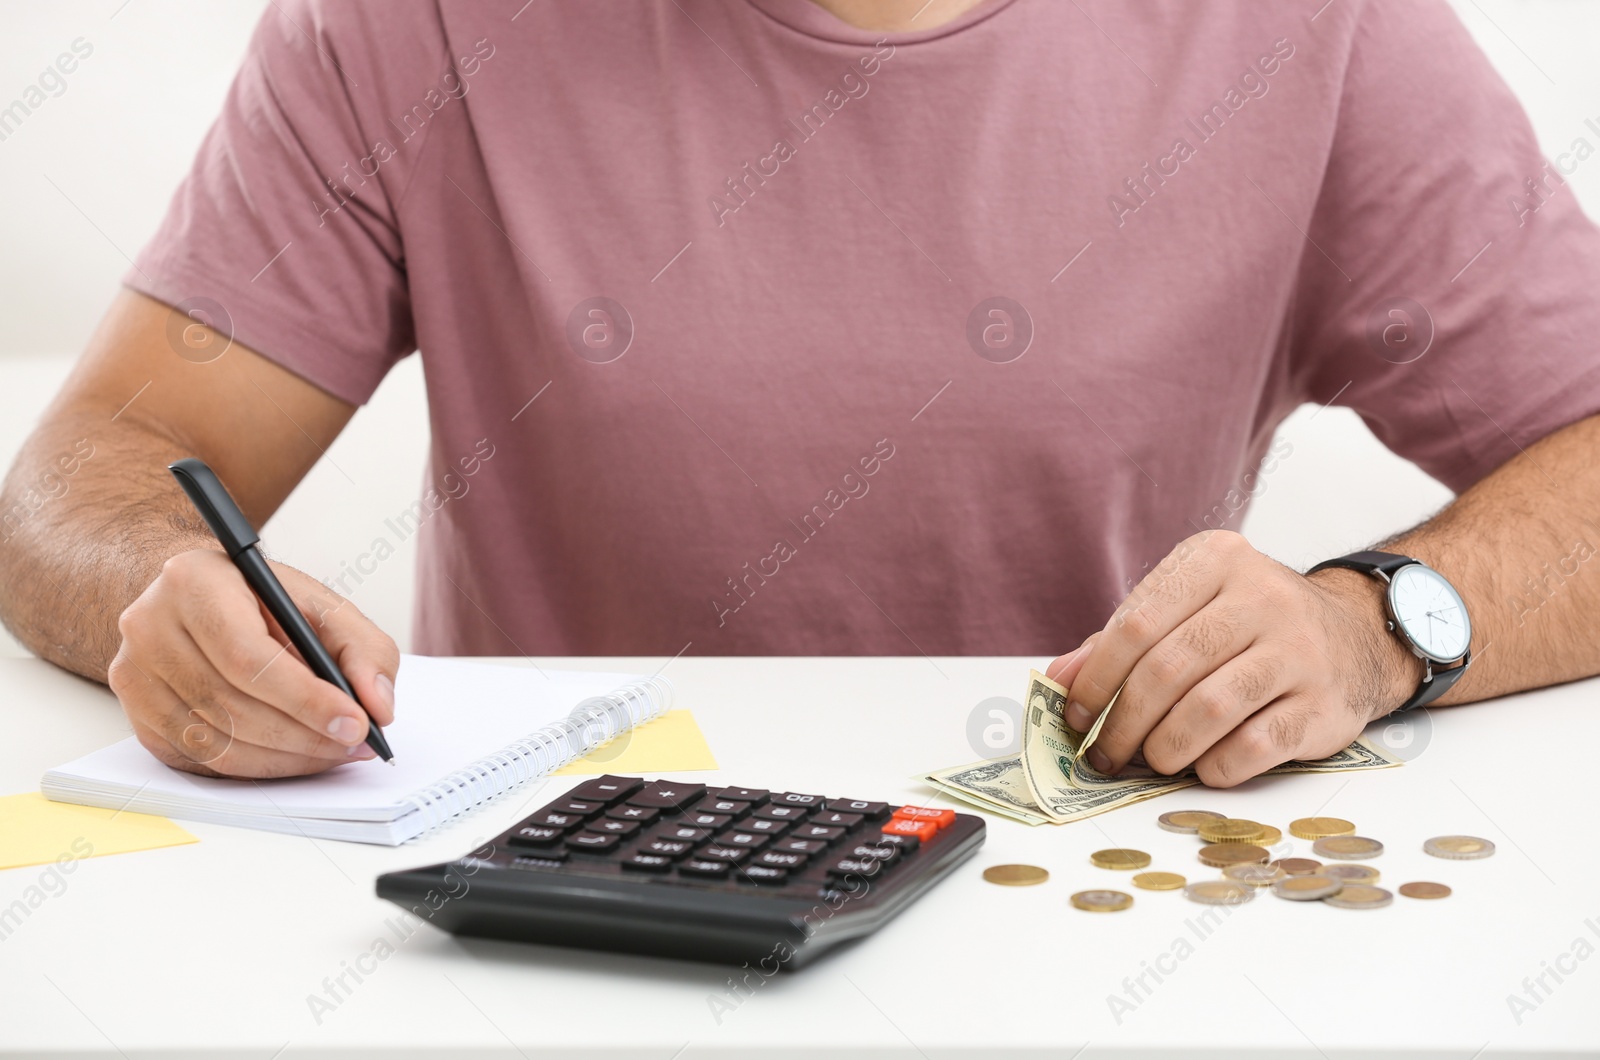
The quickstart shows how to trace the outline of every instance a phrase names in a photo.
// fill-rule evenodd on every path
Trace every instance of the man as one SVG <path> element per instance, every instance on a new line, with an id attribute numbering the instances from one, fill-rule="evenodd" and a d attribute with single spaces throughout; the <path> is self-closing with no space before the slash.
<path id="1" fill-rule="evenodd" d="M 243 778 L 313 772 L 364 755 L 362 712 L 295 659 L 173 484 L 164 466 L 184 454 L 207 459 L 256 523 L 265 522 L 396 360 L 420 348 L 428 383 L 433 446 L 422 500 L 393 532 L 422 533 L 415 647 L 428 653 L 1053 654 L 1081 725 L 1127 682 L 1095 764 L 1114 772 L 1135 756 L 1221 786 L 1344 745 L 1368 720 L 1448 687 L 1438 703 L 1462 702 L 1600 672 L 1600 594 L 1588 569 L 1599 498 L 1599 238 L 1560 177 L 1538 150 L 1522 112 L 1441 0 L 1175 4 L 983 0 L 667 0 L 626 6 L 282 1 L 267 10 L 220 118 L 80 365 L 16 461 L 3 500 L 8 512 L 81 440 L 94 447 L 69 493 L 8 523 L 0 550 L 3 617 L 34 652 L 114 688 L 145 747 L 174 767 Z M 1414 614 L 1387 629 L 1383 572 L 1332 568 L 1306 577 L 1265 558 L 1229 529 L 1283 415 L 1304 401 L 1352 406 L 1387 444 L 1462 494 L 1432 521 L 1385 546 L 1438 572 Z M 377 721 L 391 721 L 396 645 L 327 584 L 278 568 Z M 1435 632 L 1469 639 L 1476 661 L 1414 654 Z"/>

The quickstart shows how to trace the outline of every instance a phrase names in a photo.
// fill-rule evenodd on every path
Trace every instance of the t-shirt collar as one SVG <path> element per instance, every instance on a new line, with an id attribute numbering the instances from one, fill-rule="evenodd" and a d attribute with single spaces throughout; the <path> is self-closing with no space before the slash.
<path id="1" fill-rule="evenodd" d="M 961 31 L 992 16 L 1011 4 L 1015 0 L 984 0 L 954 20 L 930 29 L 891 33 L 858 28 L 840 19 L 813 0 L 747 0 L 757 9 L 794 30 L 816 38 L 847 44 L 873 44 L 884 40 L 894 44 L 910 44 L 944 37 Z"/>

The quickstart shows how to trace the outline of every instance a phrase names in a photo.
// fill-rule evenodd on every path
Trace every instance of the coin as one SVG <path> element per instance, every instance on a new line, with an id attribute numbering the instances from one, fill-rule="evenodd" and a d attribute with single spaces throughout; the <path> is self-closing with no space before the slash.
<path id="1" fill-rule="evenodd" d="M 1265 828 L 1260 823 L 1244 819 L 1227 818 L 1220 820 L 1208 821 L 1199 825 L 1197 834 L 1205 843 L 1254 843 L 1264 834 Z"/>
<path id="2" fill-rule="evenodd" d="M 1347 885 L 1354 884 L 1374 884 L 1381 878 L 1378 870 L 1367 865 L 1351 864 L 1329 864 L 1318 870 L 1318 874 L 1339 880 Z"/>
<path id="3" fill-rule="evenodd" d="M 1133 904 L 1133 897 L 1123 892 L 1111 890 L 1088 890 L 1074 893 L 1069 900 L 1075 907 L 1087 911 L 1101 912 L 1125 910 Z"/>
<path id="4" fill-rule="evenodd" d="M 988 882 L 1001 885 L 1015 887 L 1036 885 L 1045 882 L 1049 879 L 1049 872 L 1041 867 L 1022 864 L 1003 864 L 987 867 L 983 873 L 983 878 Z"/>
<path id="5" fill-rule="evenodd" d="M 1381 855 L 1384 849 L 1383 844 L 1376 840 L 1364 837 L 1344 835 L 1319 838 L 1313 845 L 1313 853 L 1326 858 L 1363 860 Z"/>
<path id="6" fill-rule="evenodd" d="M 1175 890 L 1184 887 L 1187 881 L 1184 876 L 1175 873 L 1155 871 L 1140 873 L 1132 877 L 1133 884 L 1137 887 L 1149 890 Z"/>
<path id="7" fill-rule="evenodd" d="M 1257 887 L 1265 887 L 1284 877 L 1284 872 L 1277 862 L 1267 864 L 1245 863 L 1230 865 L 1223 869 L 1223 875 L 1227 879 Z"/>
<path id="8" fill-rule="evenodd" d="M 1452 894 L 1452 889 L 1446 885 L 1430 882 L 1410 882 L 1401 885 L 1398 890 L 1401 895 L 1411 898 L 1424 899 L 1436 899 L 1448 897 Z"/>
<path id="9" fill-rule="evenodd" d="M 1268 851 L 1256 845 L 1239 843 L 1220 843 L 1204 846 L 1199 850 L 1198 856 L 1201 863 L 1212 867 L 1221 868 L 1236 864 L 1266 862 L 1270 856 Z"/>
<path id="10" fill-rule="evenodd" d="M 1322 863 L 1310 858 L 1285 858 L 1276 862 L 1283 870 L 1287 874 L 1292 876 L 1309 875 L 1316 872 L 1322 868 Z"/>
<path id="11" fill-rule="evenodd" d="M 1273 893 L 1279 897 L 1296 901 L 1309 901 L 1322 899 L 1338 893 L 1345 885 L 1337 879 L 1319 875 L 1287 876 L 1272 884 Z"/>
<path id="12" fill-rule="evenodd" d="M 1209 880 L 1189 884 L 1184 891 L 1186 898 L 1202 904 L 1217 905 L 1237 905 L 1253 900 L 1255 893 L 1254 888 L 1242 883 L 1226 880 Z"/>
<path id="13" fill-rule="evenodd" d="M 1172 811 L 1161 815 L 1157 821 L 1158 826 L 1167 831 L 1185 834 L 1196 834 L 1199 825 L 1209 820 L 1222 820 L 1225 815 L 1211 811 L 1199 810 L 1189 810 L 1187 811 Z"/>
<path id="14" fill-rule="evenodd" d="M 1283 835 L 1281 830 L 1273 826 L 1263 825 L 1263 834 L 1252 841 L 1257 845 L 1270 848 L 1282 841 Z"/>
<path id="15" fill-rule="evenodd" d="M 1425 841 L 1423 848 L 1425 853 L 1437 857 L 1455 860 L 1474 860 L 1491 856 L 1496 852 L 1495 844 L 1489 840 L 1468 836 L 1451 835 L 1431 838 Z"/>
<path id="16" fill-rule="evenodd" d="M 1291 834 L 1300 838 L 1315 840 L 1326 836 L 1347 835 L 1355 833 L 1355 824 L 1342 819 L 1329 817 L 1310 817 L 1291 821 L 1289 828 Z"/>
<path id="17" fill-rule="evenodd" d="M 1150 855 L 1141 851 L 1123 848 L 1113 848 L 1098 851 L 1090 855 L 1091 863 L 1100 868 L 1119 870 L 1133 870 L 1145 868 L 1151 863 Z"/>
<path id="18" fill-rule="evenodd" d="M 1367 909 L 1378 908 L 1392 904 L 1392 893 L 1382 888 L 1360 884 L 1347 884 L 1338 892 L 1323 899 L 1324 903 L 1341 908 L 1358 909 Z"/>

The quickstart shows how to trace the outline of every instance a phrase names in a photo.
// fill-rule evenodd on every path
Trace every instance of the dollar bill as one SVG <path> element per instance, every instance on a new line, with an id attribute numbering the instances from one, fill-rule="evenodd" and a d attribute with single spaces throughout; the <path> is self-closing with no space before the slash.
<path id="1" fill-rule="evenodd" d="M 1093 745 L 1117 701 L 1117 695 L 1086 733 L 1073 729 L 1066 721 L 1067 690 L 1038 671 L 1031 671 L 1024 705 L 1021 753 L 931 772 L 923 778 L 963 801 L 1031 824 L 1070 822 L 1200 783 L 1192 768 L 1171 776 L 1158 773 L 1137 757 L 1115 777 L 1098 772 L 1087 761 L 1086 751 Z M 1344 749 L 1322 760 L 1287 762 L 1267 771 L 1267 776 L 1299 772 L 1333 772 L 1387 768 L 1402 762 L 1361 737 Z"/>

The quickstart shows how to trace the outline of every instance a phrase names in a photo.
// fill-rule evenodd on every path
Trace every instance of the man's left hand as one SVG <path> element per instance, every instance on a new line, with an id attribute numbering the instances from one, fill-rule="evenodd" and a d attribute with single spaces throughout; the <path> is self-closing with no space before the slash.
<path id="1" fill-rule="evenodd" d="M 1327 570 L 1309 578 L 1259 553 L 1237 532 L 1213 531 L 1187 538 L 1135 588 L 1102 630 L 1050 665 L 1049 676 L 1069 688 L 1068 724 L 1086 731 L 1121 686 L 1122 692 L 1089 755 L 1090 763 L 1103 773 L 1117 773 L 1141 750 L 1146 763 L 1163 774 L 1177 773 L 1192 764 L 1205 785 L 1232 786 L 1288 760 L 1324 758 L 1347 746 L 1370 721 L 1398 707 L 1417 688 L 1422 666 L 1384 626 L 1383 586 L 1376 579 L 1350 570 Z"/>

